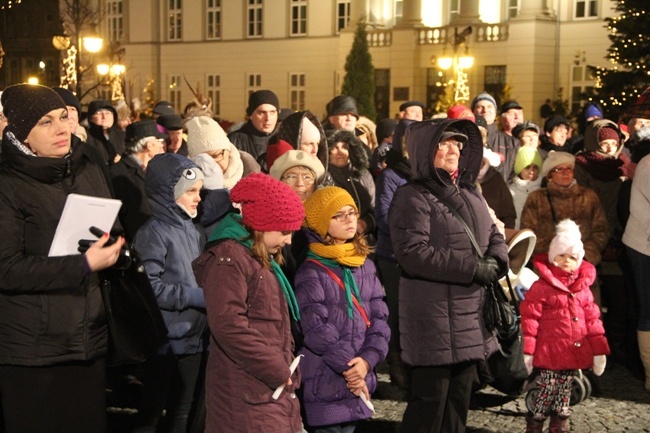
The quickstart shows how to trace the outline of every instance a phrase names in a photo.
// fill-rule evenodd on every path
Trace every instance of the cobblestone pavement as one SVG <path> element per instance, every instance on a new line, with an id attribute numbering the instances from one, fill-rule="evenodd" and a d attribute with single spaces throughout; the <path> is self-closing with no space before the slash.
<path id="1" fill-rule="evenodd" d="M 573 407 L 573 414 L 571 418 L 571 432 L 576 433 L 587 433 L 650 432 L 650 394 L 645 391 L 641 380 L 635 379 L 627 369 L 618 365 L 609 366 L 599 381 L 600 391 Z M 468 433 L 523 433 L 525 428 L 525 415 L 527 411 L 525 401 L 525 394 L 518 397 L 507 397 L 492 388 L 488 387 L 476 393 L 468 419 Z M 380 373 L 380 384 L 373 401 L 376 411 L 373 419 L 359 423 L 355 433 L 396 433 L 406 405 L 404 392 L 390 385 L 388 374 Z"/>

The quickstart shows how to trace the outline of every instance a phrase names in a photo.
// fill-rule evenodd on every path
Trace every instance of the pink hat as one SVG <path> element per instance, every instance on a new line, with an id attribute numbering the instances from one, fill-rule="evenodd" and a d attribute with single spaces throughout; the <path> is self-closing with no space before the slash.
<path id="1" fill-rule="evenodd" d="M 449 108 L 447 114 L 448 118 L 453 119 L 467 119 L 476 122 L 475 116 L 469 108 L 462 104 L 456 104 Z"/>
<path id="2" fill-rule="evenodd" d="M 240 180 L 232 189 L 230 194 L 232 202 L 240 204 L 244 224 L 254 230 L 263 232 L 274 231 L 295 231 L 300 229 L 305 216 L 305 210 L 299 197 L 288 185 L 265 174 L 256 172 Z"/>

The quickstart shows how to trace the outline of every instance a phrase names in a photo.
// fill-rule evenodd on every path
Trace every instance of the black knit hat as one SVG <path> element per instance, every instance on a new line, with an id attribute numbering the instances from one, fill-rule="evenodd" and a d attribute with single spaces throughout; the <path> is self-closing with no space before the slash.
<path id="1" fill-rule="evenodd" d="M 50 88 L 42 85 L 19 84 L 8 87 L 2 92 L 1 101 L 3 108 L 3 112 L 8 122 L 7 131 L 11 132 L 15 135 L 16 139 L 23 143 L 33 128 L 42 117 L 52 111 L 58 109 L 67 109 L 66 104 L 56 92 Z"/>
<path id="2" fill-rule="evenodd" d="M 344 114 L 353 114 L 358 120 L 359 116 L 356 100 L 352 96 L 344 95 L 338 95 L 327 104 L 326 108 L 328 117 L 333 115 Z"/>
<path id="3" fill-rule="evenodd" d="M 280 108 L 279 100 L 276 94 L 269 90 L 260 90 L 255 92 L 254 92 L 249 96 L 248 105 L 246 112 L 248 116 L 252 115 L 256 108 L 263 104 L 268 104 L 273 105 L 277 110 L 279 114 Z"/>
<path id="4" fill-rule="evenodd" d="M 71 106 L 75 107 L 78 113 L 81 114 L 81 106 L 79 101 L 73 93 L 69 90 L 65 88 L 59 87 L 53 87 L 52 89 L 61 97 L 67 106 Z"/>

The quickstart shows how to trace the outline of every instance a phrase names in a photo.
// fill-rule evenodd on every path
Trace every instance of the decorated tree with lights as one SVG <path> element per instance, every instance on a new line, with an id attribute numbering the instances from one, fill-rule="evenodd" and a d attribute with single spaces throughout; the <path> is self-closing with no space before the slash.
<path id="1" fill-rule="evenodd" d="M 375 86 L 374 69 L 367 39 L 367 34 L 365 28 L 366 24 L 363 20 L 358 23 L 355 34 L 351 50 L 346 59 L 345 69 L 346 73 L 342 88 L 342 93 L 354 97 L 357 103 L 358 109 L 360 114 L 374 120 L 376 116 L 375 101 L 374 103 Z"/>
<path id="2" fill-rule="evenodd" d="M 618 119 L 619 115 L 629 106 L 650 83 L 650 10 L 648 10 L 648 0 L 618 0 L 614 9 L 619 15 L 605 19 L 609 33 L 609 38 L 612 42 L 606 57 L 613 65 L 608 68 L 593 67 L 597 81 L 596 94 L 592 99 L 600 103 L 604 108 L 606 117 L 613 119 Z"/>

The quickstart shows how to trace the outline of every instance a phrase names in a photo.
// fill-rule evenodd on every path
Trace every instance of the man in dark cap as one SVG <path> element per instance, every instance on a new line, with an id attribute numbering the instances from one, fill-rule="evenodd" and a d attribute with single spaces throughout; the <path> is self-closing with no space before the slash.
<path id="1" fill-rule="evenodd" d="M 500 121 L 503 132 L 508 135 L 513 136 L 512 131 L 516 126 L 524 121 L 524 117 L 523 108 L 517 101 L 512 100 L 504 103 L 502 107 Z"/>
<path id="2" fill-rule="evenodd" d="M 183 156 L 188 156 L 188 150 L 186 141 L 183 136 L 183 122 L 181 117 L 177 114 L 166 114 L 158 117 L 156 121 L 163 133 L 168 135 L 166 142 L 166 153 L 177 153 Z"/>
<path id="3" fill-rule="evenodd" d="M 408 101 L 400 105 L 399 110 L 399 118 L 419 121 L 423 121 L 424 114 L 425 104 L 419 101 Z"/>
<path id="4" fill-rule="evenodd" d="M 351 132 L 355 132 L 356 125 L 359 115 L 356 101 L 352 96 L 344 95 L 338 95 L 329 102 L 326 107 L 327 111 L 327 118 L 323 123 L 323 127 L 325 131 L 332 130 L 346 130 Z"/>
<path id="5" fill-rule="evenodd" d="M 228 139 L 240 150 L 248 153 L 254 157 L 256 161 L 265 153 L 270 139 L 275 131 L 278 119 L 278 114 L 280 110 L 279 100 L 276 94 L 270 90 L 260 90 L 252 93 L 249 97 L 247 111 L 248 121 L 239 129 L 227 135 Z"/>
<path id="6" fill-rule="evenodd" d="M 158 116 L 176 114 L 171 102 L 165 100 L 161 100 L 154 105 L 153 110 L 153 119 L 157 119 Z"/>

